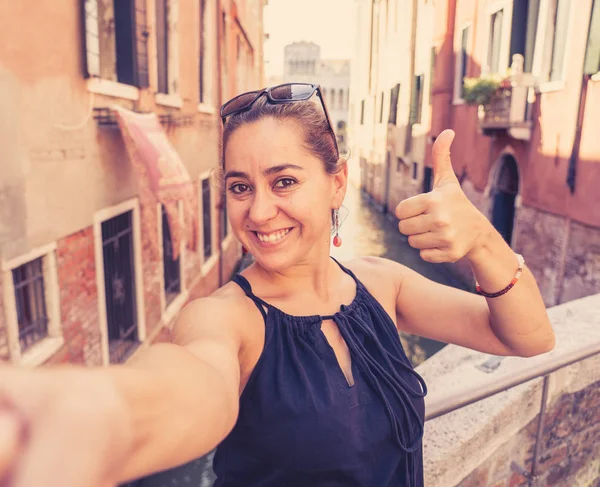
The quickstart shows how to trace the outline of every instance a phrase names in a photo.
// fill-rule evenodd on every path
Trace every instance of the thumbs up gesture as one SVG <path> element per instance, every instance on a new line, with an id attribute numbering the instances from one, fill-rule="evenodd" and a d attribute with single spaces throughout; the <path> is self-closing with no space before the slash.
<path id="1" fill-rule="evenodd" d="M 487 219 L 466 197 L 453 170 L 450 155 L 450 147 L 455 135 L 452 130 L 445 130 L 437 138 L 433 146 L 433 170 L 434 178 L 432 192 L 420 194 L 402 201 L 396 208 L 395 213 L 399 220 L 399 231 L 408 236 L 408 241 L 411 246 L 420 250 L 421 257 L 426 261 L 435 263 L 454 262 L 466 256 L 476 248 L 481 237 L 491 225 Z"/>

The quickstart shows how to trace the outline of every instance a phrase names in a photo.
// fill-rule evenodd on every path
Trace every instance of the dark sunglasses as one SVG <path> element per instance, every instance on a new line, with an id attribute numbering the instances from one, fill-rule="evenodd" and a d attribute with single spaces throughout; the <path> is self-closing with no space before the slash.
<path id="1" fill-rule="evenodd" d="M 269 102 L 273 104 L 280 104 L 307 101 L 316 93 L 321 102 L 328 126 L 333 138 L 336 148 L 338 152 L 337 141 L 320 86 L 315 84 L 305 83 L 287 83 L 272 87 L 240 94 L 227 102 L 221 107 L 220 114 L 224 126 L 227 117 L 249 109 L 261 96 L 266 95 Z"/>

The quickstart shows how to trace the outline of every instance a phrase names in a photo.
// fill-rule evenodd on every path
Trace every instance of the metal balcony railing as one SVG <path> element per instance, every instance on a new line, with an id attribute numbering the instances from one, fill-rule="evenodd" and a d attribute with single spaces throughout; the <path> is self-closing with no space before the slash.
<path id="1" fill-rule="evenodd" d="M 454 395 L 427 404 L 425 420 L 429 421 L 490 397 L 535 379 L 543 378 L 542 395 L 532 462 L 531 470 L 527 471 L 521 466 L 513 462 L 511 468 L 527 478 L 530 487 L 535 487 L 539 475 L 538 466 L 542 452 L 541 447 L 548 393 L 549 377 L 555 371 L 600 354 L 600 343 L 594 343 L 574 351 L 557 354 L 554 361 L 549 364 L 534 364 L 506 377 L 499 377 L 495 380 L 483 385 L 479 384 L 472 388 Z"/>

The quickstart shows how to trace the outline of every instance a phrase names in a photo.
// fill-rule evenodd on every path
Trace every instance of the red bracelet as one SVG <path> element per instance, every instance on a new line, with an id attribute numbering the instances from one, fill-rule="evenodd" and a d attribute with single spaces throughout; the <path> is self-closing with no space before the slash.
<path id="1" fill-rule="evenodd" d="M 524 257 L 520 254 L 515 254 L 517 258 L 518 264 L 518 269 L 515 276 L 506 288 L 494 293 L 488 293 L 482 290 L 478 282 L 476 280 L 476 289 L 478 293 L 488 298 L 493 298 L 501 296 L 507 293 L 514 286 L 521 276 L 523 271 L 524 261 Z"/>

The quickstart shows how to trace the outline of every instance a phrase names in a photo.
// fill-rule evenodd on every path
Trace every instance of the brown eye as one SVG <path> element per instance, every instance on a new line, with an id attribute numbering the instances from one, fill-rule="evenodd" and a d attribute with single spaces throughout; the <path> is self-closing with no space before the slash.
<path id="1" fill-rule="evenodd" d="M 282 178 L 275 183 L 274 187 L 281 189 L 288 188 L 296 184 L 295 180 L 291 178 Z"/>
<path id="2" fill-rule="evenodd" d="M 241 183 L 237 183 L 239 184 L 235 184 L 230 187 L 229 191 L 233 194 L 239 195 L 244 193 L 249 190 L 249 189 L 248 185 Z"/>

